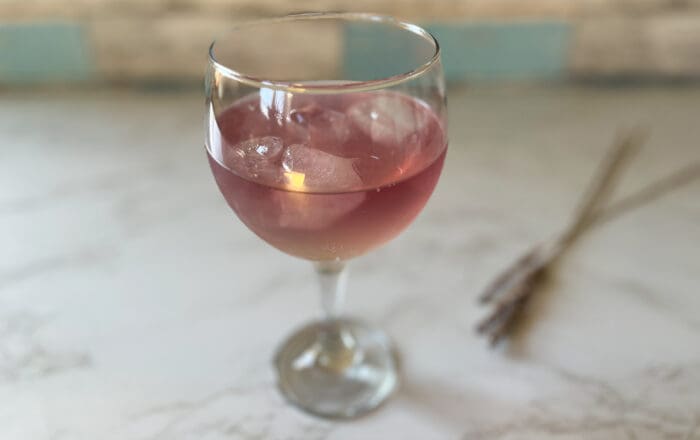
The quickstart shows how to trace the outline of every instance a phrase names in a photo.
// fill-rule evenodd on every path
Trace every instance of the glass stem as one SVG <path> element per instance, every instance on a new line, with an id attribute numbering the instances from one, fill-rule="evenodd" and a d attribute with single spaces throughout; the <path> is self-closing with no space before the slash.
<path id="1" fill-rule="evenodd" d="M 325 319 L 329 321 L 336 319 L 340 313 L 344 301 L 347 276 L 346 264 L 342 261 L 322 261 L 315 263 L 315 267 L 318 277 L 320 285 L 322 306 Z"/>
<path id="2" fill-rule="evenodd" d="M 318 341 L 320 349 L 316 362 L 322 368 L 339 373 L 344 371 L 357 361 L 359 353 L 356 348 L 355 338 L 338 320 L 344 299 L 347 279 L 347 272 L 345 262 L 341 261 L 325 261 L 315 263 L 320 285 L 322 305 L 325 320 L 327 324 L 323 331 L 318 334 Z"/>

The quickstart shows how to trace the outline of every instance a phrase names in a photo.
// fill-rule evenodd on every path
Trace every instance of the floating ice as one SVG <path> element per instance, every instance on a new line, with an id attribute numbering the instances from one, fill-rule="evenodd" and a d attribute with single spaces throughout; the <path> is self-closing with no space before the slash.
<path id="1" fill-rule="evenodd" d="M 403 148 L 407 142 L 417 144 L 429 123 L 428 112 L 424 109 L 415 108 L 418 104 L 396 94 L 387 93 L 375 95 L 370 98 L 360 100 L 349 108 L 347 113 L 350 119 L 355 125 L 360 130 L 374 142 Z"/>
<path id="2" fill-rule="evenodd" d="M 351 132 L 350 122 L 345 114 L 334 110 L 322 107 L 314 103 L 312 103 L 290 111 L 288 123 L 296 134 L 301 134 L 305 139 L 306 143 L 312 147 L 321 148 L 327 151 L 332 151 L 336 150 L 344 144 L 350 136 Z"/>
<path id="3" fill-rule="evenodd" d="M 359 189 L 362 185 L 362 181 L 353 166 L 356 160 L 351 158 L 346 158 L 334 155 L 303 144 L 293 144 L 286 148 L 282 156 L 282 166 L 284 174 L 293 190 L 306 190 L 324 192 L 330 192 L 351 191 Z"/>
<path id="4" fill-rule="evenodd" d="M 279 137 L 269 136 L 254 138 L 240 142 L 233 146 L 224 147 L 222 152 L 224 165 L 242 177 L 265 181 L 270 184 L 278 181 L 281 174 L 279 161 L 283 148 L 283 142 Z"/>

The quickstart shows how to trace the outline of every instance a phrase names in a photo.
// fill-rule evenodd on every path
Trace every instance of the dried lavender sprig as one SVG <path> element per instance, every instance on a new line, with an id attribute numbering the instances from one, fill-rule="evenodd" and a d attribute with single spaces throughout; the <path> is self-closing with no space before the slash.
<path id="1" fill-rule="evenodd" d="M 595 176 L 589 189 L 585 192 L 576 214 L 569 227 L 560 235 L 546 245 L 535 246 L 520 257 L 503 272 L 487 287 L 479 298 L 479 302 L 486 303 L 491 301 L 520 282 L 532 271 L 539 266 L 546 265 L 565 251 L 586 228 L 595 216 L 596 209 L 607 200 L 621 168 L 641 146 L 641 131 L 636 131 L 620 138 L 614 143 Z"/>
<path id="2" fill-rule="evenodd" d="M 524 305 L 535 290 L 546 272 L 552 265 L 596 219 L 602 205 L 609 197 L 619 176 L 621 169 L 641 146 L 645 133 L 637 130 L 618 139 L 602 163 L 588 190 L 586 191 L 575 216 L 569 227 L 560 235 L 549 243 L 535 247 L 522 256 L 504 272 L 495 279 L 480 298 L 480 302 L 490 302 L 496 300 L 495 309 L 477 327 L 478 333 L 488 335 L 491 345 L 494 345 L 505 336 Z"/>
<path id="3" fill-rule="evenodd" d="M 695 162 L 661 179 L 650 184 L 601 211 L 597 211 L 591 225 L 593 227 L 615 218 L 630 211 L 647 204 L 671 192 L 700 179 L 700 162 Z M 498 307 L 498 310 L 485 318 L 476 330 L 480 333 L 488 333 L 490 345 L 494 345 L 504 337 L 512 326 L 517 317 L 517 312 L 524 307 L 526 301 L 533 293 L 526 288 L 520 290 L 514 300 Z M 539 267 L 536 272 L 538 283 L 542 278 L 548 267 Z M 532 290 L 537 289 L 537 283 L 532 284 L 524 283 Z M 541 248 L 537 247 L 525 255 L 529 255 Z M 528 274 L 522 272 L 521 277 Z"/>
<path id="4" fill-rule="evenodd" d="M 513 314 L 517 312 L 518 307 L 526 301 L 529 297 L 531 292 L 541 280 L 545 272 L 545 266 L 539 266 L 536 271 L 528 272 L 524 280 L 513 286 L 507 293 L 500 298 L 494 306 L 493 312 L 480 322 L 477 328 L 477 332 L 481 334 L 501 334 L 503 329 L 509 326 Z M 498 338 L 493 338 L 491 342 L 496 342 Z"/>
<path id="5" fill-rule="evenodd" d="M 485 304 L 493 300 L 495 296 L 507 289 L 511 288 L 525 277 L 527 272 L 526 269 L 535 265 L 541 254 L 541 250 L 539 246 L 535 246 L 518 258 L 515 262 L 510 265 L 508 270 L 501 272 L 487 287 L 479 297 L 479 302 Z"/>

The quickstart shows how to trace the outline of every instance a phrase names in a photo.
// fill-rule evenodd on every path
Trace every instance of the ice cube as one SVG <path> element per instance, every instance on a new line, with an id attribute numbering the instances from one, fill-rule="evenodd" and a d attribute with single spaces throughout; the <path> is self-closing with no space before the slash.
<path id="1" fill-rule="evenodd" d="M 353 124 L 374 142 L 390 146 L 405 147 L 407 142 L 417 146 L 421 133 L 428 127 L 429 121 L 428 110 L 416 108 L 417 104 L 407 98 L 394 93 L 383 93 L 361 100 L 350 107 L 347 113 Z"/>
<path id="2" fill-rule="evenodd" d="M 288 187 L 294 190 L 307 190 L 327 192 L 356 190 L 362 185 L 362 181 L 356 171 L 354 165 L 357 159 L 340 157 L 304 144 L 293 144 L 286 148 L 282 155 L 282 166 Z"/>
<path id="3" fill-rule="evenodd" d="M 325 108 L 315 103 L 311 103 L 292 110 L 289 114 L 289 122 L 296 133 L 303 133 L 306 137 L 305 142 L 312 147 L 320 148 L 326 151 L 337 151 L 348 139 L 350 135 L 350 122 L 345 114 L 328 108 Z"/>
<path id="4" fill-rule="evenodd" d="M 310 144 L 312 146 L 322 147 L 331 150 L 336 149 L 344 144 L 348 139 L 350 135 L 350 125 L 346 115 L 340 112 L 326 109 L 319 114 L 316 118 L 311 119 L 309 126 Z"/>
<path id="5" fill-rule="evenodd" d="M 281 138 L 273 136 L 265 136 L 251 139 L 240 142 L 232 146 L 225 146 L 223 149 L 223 159 L 224 165 L 234 172 L 243 177 L 259 180 L 263 180 L 267 183 L 273 183 L 278 182 L 281 178 L 280 164 L 279 162 L 283 148 L 283 143 Z"/>
<path id="6" fill-rule="evenodd" d="M 278 192 L 274 194 L 276 211 L 275 216 L 271 216 L 266 220 L 275 219 L 278 227 L 286 228 L 304 231 L 320 231 L 339 221 L 356 209 L 366 199 L 366 193 L 361 191 L 342 194 L 313 194 L 293 192 Z"/>

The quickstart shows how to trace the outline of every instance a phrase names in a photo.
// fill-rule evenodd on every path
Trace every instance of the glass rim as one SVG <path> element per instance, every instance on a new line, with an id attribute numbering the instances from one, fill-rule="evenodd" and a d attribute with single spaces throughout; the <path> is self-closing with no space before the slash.
<path id="1" fill-rule="evenodd" d="M 214 39 L 208 49 L 208 60 L 215 70 L 234 80 L 256 88 L 266 88 L 297 93 L 341 93 L 376 90 L 393 86 L 407 81 L 423 74 L 439 62 L 441 53 L 440 46 L 436 38 L 428 31 L 422 27 L 387 15 L 368 13 L 344 12 L 312 12 L 286 15 L 286 16 L 242 22 L 233 26 L 227 33 L 231 33 L 251 25 L 280 23 L 301 20 L 326 19 L 336 19 L 350 21 L 360 21 L 389 24 L 405 30 L 419 36 L 434 46 L 434 52 L 425 62 L 406 72 L 400 73 L 382 78 L 360 81 L 348 81 L 341 84 L 309 83 L 298 81 L 268 80 L 255 76 L 246 74 L 225 65 L 217 60 L 215 53 L 215 48 L 219 39 Z"/>

